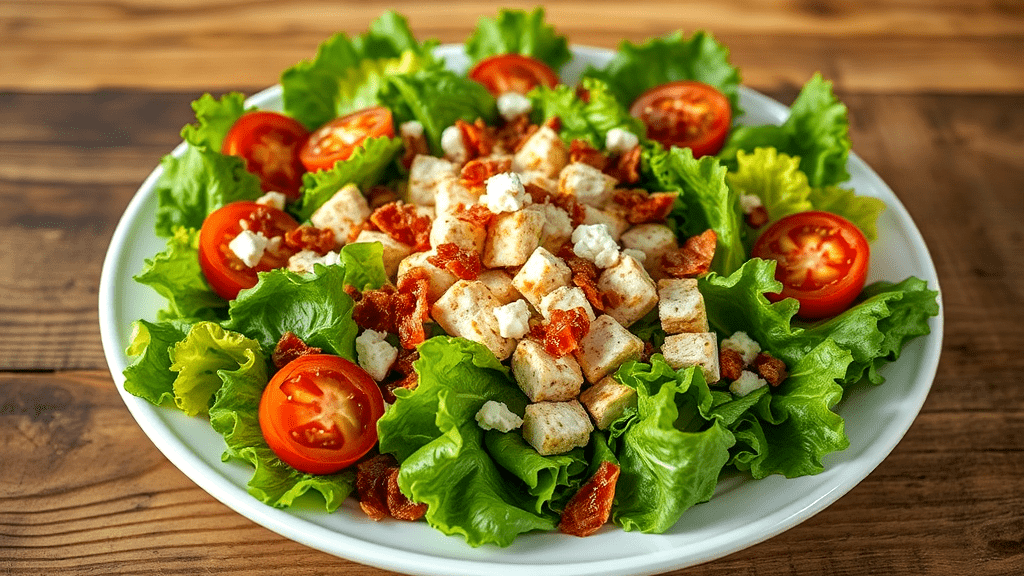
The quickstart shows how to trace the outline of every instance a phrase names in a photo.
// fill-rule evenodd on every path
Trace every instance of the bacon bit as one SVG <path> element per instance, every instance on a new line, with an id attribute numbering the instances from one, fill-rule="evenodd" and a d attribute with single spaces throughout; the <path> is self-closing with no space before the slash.
<path id="1" fill-rule="evenodd" d="M 655 349 L 652 343 L 648 341 L 645 341 L 640 361 L 644 363 L 650 363 L 651 358 L 655 352 Z"/>
<path id="2" fill-rule="evenodd" d="M 482 119 L 478 118 L 472 125 L 462 120 L 457 120 L 454 125 L 461 131 L 463 142 L 467 152 L 467 160 L 472 160 L 481 157 L 490 155 L 494 147 L 496 140 L 495 136 L 491 128 L 486 125 Z"/>
<path id="3" fill-rule="evenodd" d="M 350 228 L 346 243 L 354 243 L 362 231 L 366 230 L 373 231 L 381 231 L 369 220 L 352 225 Z"/>
<path id="4" fill-rule="evenodd" d="M 556 195 L 551 198 L 551 203 L 565 210 L 569 215 L 574 228 L 582 224 L 586 216 L 586 209 L 583 204 L 579 203 L 572 194 L 563 193 Z"/>
<path id="5" fill-rule="evenodd" d="M 371 209 L 376 209 L 387 204 L 399 200 L 398 195 L 392 190 L 386 186 L 382 185 L 373 185 L 366 193 L 367 200 L 368 204 Z"/>
<path id="6" fill-rule="evenodd" d="M 346 284 L 343 288 L 344 292 L 355 302 L 358 302 L 362 298 L 362 294 L 359 289 L 351 285 Z"/>
<path id="7" fill-rule="evenodd" d="M 533 182 L 524 183 L 525 192 L 530 196 L 533 203 L 538 205 L 546 203 L 552 198 L 552 194 L 547 190 L 541 186 Z"/>
<path id="8" fill-rule="evenodd" d="M 419 353 L 416 349 L 409 350 L 402 348 L 392 368 L 392 372 L 401 375 L 401 378 L 394 378 L 386 380 L 381 384 L 382 393 L 386 402 L 392 405 L 397 399 L 394 393 L 397 389 L 402 388 L 413 390 L 418 386 L 418 376 L 413 367 L 413 363 L 419 359 Z"/>
<path id="9" fill-rule="evenodd" d="M 509 151 L 513 151 L 518 149 L 527 136 L 537 129 L 537 126 L 530 124 L 529 115 L 522 115 L 509 122 L 505 122 L 498 130 L 496 134 L 496 139 L 499 146 L 504 150 Z"/>
<path id="10" fill-rule="evenodd" d="M 650 194 L 643 190 L 635 189 L 619 189 L 614 192 L 613 201 L 626 209 L 626 218 L 632 225 L 653 222 L 663 222 L 671 211 L 677 195 L 676 193 L 667 193 L 663 192 Z"/>
<path id="11" fill-rule="evenodd" d="M 605 304 L 605 300 L 602 293 L 597 288 L 595 280 L 583 274 L 574 274 L 572 277 L 573 284 L 581 289 L 595 311 L 603 312 L 606 308 Z"/>
<path id="12" fill-rule="evenodd" d="M 386 285 L 379 289 L 365 291 L 356 302 L 353 311 L 353 320 L 361 329 L 371 329 L 381 332 L 395 332 L 395 310 L 394 305 L 397 292 L 393 286 Z"/>
<path id="13" fill-rule="evenodd" d="M 717 243 L 717 236 L 713 229 L 709 229 L 699 235 L 688 238 L 683 247 L 664 254 L 662 258 L 662 267 L 666 274 L 675 278 L 696 277 L 709 271 Z"/>
<path id="14" fill-rule="evenodd" d="M 427 511 L 427 503 L 415 503 L 408 499 L 401 491 L 398 484 L 398 478 L 400 469 L 397 466 L 392 468 L 388 476 L 387 483 L 387 506 L 392 517 L 398 520 L 413 521 L 419 520 Z"/>
<path id="15" fill-rule="evenodd" d="M 512 157 L 502 157 L 498 158 L 477 158 L 466 163 L 462 168 L 460 174 L 460 183 L 465 187 L 470 189 L 483 186 L 488 178 L 497 174 L 507 172 L 511 169 Z"/>
<path id="16" fill-rule="evenodd" d="M 566 534 L 582 537 L 589 536 L 601 528 L 608 520 L 621 467 L 610 462 L 604 461 L 595 473 L 568 502 L 561 516 L 559 527 L 560 531 Z"/>
<path id="17" fill-rule="evenodd" d="M 754 359 L 753 364 L 760 376 L 766 380 L 770 385 L 774 387 L 780 384 L 787 378 L 788 374 L 785 363 L 781 359 L 777 359 L 767 352 L 762 352 Z"/>
<path id="18" fill-rule="evenodd" d="M 486 229 L 495 215 L 484 204 L 473 204 L 468 207 L 460 203 L 454 211 L 454 216 L 458 219 L 480 227 Z"/>
<path id="19" fill-rule="evenodd" d="M 570 143 L 569 152 L 569 158 L 571 163 L 583 163 L 591 166 L 603 172 L 608 165 L 609 161 L 607 156 L 592 146 L 587 141 L 580 139 L 575 139 Z"/>
<path id="20" fill-rule="evenodd" d="M 540 126 L 531 124 L 526 127 L 524 132 L 518 141 L 515 145 L 511 150 L 514 152 L 518 152 L 533 135 L 539 130 Z"/>
<path id="21" fill-rule="evenodd" d="M 589 90 L 580 85 L 581 86 L 577 86 L 576 93 L 576 98 L 580 100 L 585 103 L 589 103 L 590 99 L 590 95 Z"/>
<path id="22" fill-rule="evenodd" d="M 403 156 L 401 161 L 406 170 L 410 168 L 414 160 L 417 155 L 426 155 L 430 154 L 429 147 L 425 134 L 421 134 L 417 136 L 413 136 L 400 134 L 403 141 L 404 149 Z"/>
<path id="23" fill-rule="evenodd" d="M 283 334 L 278 342 L 272 355 L 272 360 L 276 368 L 281 369 L 290 362 L 302 356 L 312 354 L 318 354 L 322 352 L 321 348 L 307 346 L 304 341 L 288 330 Z"/>
<path id="24" fill-rule="evenodd" d="M 560 357 L 570 353 L 578 348 L 579 341 L 589 332 L 590 322 L 585 310 L 581 306 L 568 310 L 552 310 L 548 320 L 531 328 L 531 336 L 543 342 L 546 351 L 553 356 Z"/>
<path id="25" fill-rule="evenodd" d="M 745 220 L 748 225 L 756 229 L 766 224 L 769 220 L 769 216 L 767 211 L 764 206 L 756 206 L 750 213 L 745 216 Z"/>
<path id="26" fill-rule="evenodd" d="M 720 349 L 719 359 L 720 365 L 720 372 L 723 378 L 731 380 L 735 380 L 740 379 L 744 365 L 741 353 L 735 350 L 730 348 Z"/>
<path id="27" fill-rule="evenodd" d="M 430 249 L 429 237 L 431 225 L 430 217 L 420 213 L 415 206 L 397 201 L 380 207 L 371 214 L 370 221 L 380 230 L 395 240 L 412 247 L 417 252 Z"/>
<path id="28" fill-rule="evenodd" d="M 549 118 L 544 121 L 543 126 L 547 127 L 556 133 L 560 131 L 561 127 L 561 121 L 558 116 L 554 116 Z"/>
<path id="29" fill-rule="evenodd" d="M 394 311 L 398 319 L 397 330 L 402 347 L 409 349 L 414 348 L 425 340 L 425 334 L 424 323 L 429 320 L 429 304 L 427 298 L 427 294 L 429 290 L 429 281 L 426 270 L 419 268 L 414 268 L 402 277 L 398 283 L 398 294 L 395 299 Z"/>
<path id="30" fill-rule="evenodd" d="M 574 253 L 572 244 L 567 241 L 561 248 L 557 254 L 569 268 L 572 274 L 572 281 L 574 285 L 582 289 L 589 302 L 596 311 L 605 311 L 605 299 L 597 288 L 596 281 L 599 275 L 596 266 L 590 261 L 580 257 Z"/>
<path id="31" fill-rule="evenodd" d="M 307 225 L 303 225 L 289 231 L 284 234 L 283 239 L 283 244 L 288 248 L 297 252 L 303 250 L 311 250 L 321 255 L 328 253 L 336 248 L 336 241 L 334 232 L 329 229 L 322 229 Z"/>
<path id="32" fill-rule="evenodd" d="M 400 469 L 394 456 L 387 454 L 379 454 L 357 464 L 357 477 L 356 482 L 361 508 L 373 521 L 379 521 L 389 516 L 399 520 L 417 520 L 425 514 L 428 505 L 413 503 L 401 493 L 397 481 Z"/>
<path id="33" fill-rule="evenodd" d="M 639 145 L 629 151 L 616 157 L 613 165 L 608 168 L 605 172 L 619 181 L 629 184 L 638 182 L 640 178 L 639 170 L 641 155 L 641 149 Z"/>
<path id="34" fill-rule="evenodd" d="M 453 243 L 445 243 L 437 246 L 435 255 L 427 256 L 427 261 L 437 267 L 448 271 L 457 277 L 464 280 L 476 280 L 480 274 L 481 268 L 480 254 L 475 251 L 466 250 Z"/>

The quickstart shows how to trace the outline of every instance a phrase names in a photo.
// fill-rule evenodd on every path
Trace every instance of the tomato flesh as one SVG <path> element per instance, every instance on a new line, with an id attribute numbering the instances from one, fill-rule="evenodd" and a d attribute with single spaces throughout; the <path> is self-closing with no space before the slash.
<path id="1" fill-rule="evenodd" d="M 793 296 L 800 304 L 798 316 L 805 319 L 815 319 L 833 316 L 848 308 L 862 290 L 866 280 L 870 251 L 866 238 L 855 225 L 835 214 L 813 211 L 794 214 L 783 218 L 772 225 L 759 237 L 752 251 L 753 256 L 777 261 L 775 278 L 784 285 L 781 294 L 768 296 L 774 300 Z"/>
<path id="2" fill-rule="evenodd" d="M 307 140 L 299 152 L 299 158 L 306 169 L 310 171 L 325 170 L 332 168 L 336 162 L 348 159 L 357 148 L 363 144 L 366 139 L 376 137 L 395 137 L 391 111 L 384 107 L 374 107 L 355 112 L 334 120 L 317 129 Z"/>
<path id="3" fill-rule="evenodd" d="M 199 262 L 204 275 L 213 290 L 222 297 L 229 300 L 234 299 L 242 289 L 250 288 L 257 283 L 258 273 L 286 266 L 293 251 L 286 247 L 282 241 L 275 242 L 273 246 L 268 246 L 257 264 L 251 267 L 247 266 L 229 247 L 230 242 L 246 229 L 261 234 L 269 240 L 282 237 L 286 233 L 300 225 L 286 213 L 273 207 L 247 201 L 230 203 L 216 210 L 205 219 L 200 231 L 199 246 Z"/>
<path id="4" fill-rule="evenodd" d="M 354 364 L 337 356 L 314 354 L 300 357 L 288 364 L 275 375 L 265 389 L 259 407 L 260 426 L 268 445 L 281 460 L 300 471 L 315 474 L 330 474 L 349 466 L 368 452 L 377 442 L 376 424 L 384 411 L 383 397 L 378 386 L 366 372 Z"/>
<path id="5" fill-rule="evenodd" d="M 510 91 L 525 94 L 541 84 L 550 88 L 556 86 L 559 81 L 557 74 L 543 62 L 530 57 L 518 54 L 502 54 L 483 59 L 472 68 L 468 75 L 469 78 L 485 86 L 490 93 L 496 97 Z"/>
<path id="6" fill-rule="evenodd" d="M 647 137 L 657 141 L 667 147 L 674 146 L 691 149 L 695 157 L 715 154 L 722 148 L 731 125 L 731 105 L 728 99 L 714 87 L 695 81 L 677 81 L 654 87 L 641 95 L 631 106 L 630 114 L 644 122 L 647 128 Z"/>
<path id="7" fill-rule="evenodd" d="M 263 190 L 280 192 L 293 199 L 299 198 L 303 172 L 307 171 L 299 159 L 299 150 L 307 140 L 309 133 L 304 126 L 292 118 L 275 112 L 257 111 L 244 114 L 238 119 L 225 136 L 222 149 L 225 154 L 242 157 L 245 161 L 247 170 L 258 176 Z"/>

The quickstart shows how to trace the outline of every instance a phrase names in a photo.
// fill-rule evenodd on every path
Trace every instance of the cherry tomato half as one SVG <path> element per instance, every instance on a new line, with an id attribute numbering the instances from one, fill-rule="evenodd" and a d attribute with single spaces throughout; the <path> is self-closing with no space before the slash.
<path id="1" fill-rule="evenodd" d="M 727 97 L 713 87 L 699 82 L 686 80 L 667 83 L 650 89 L 637 98 L 630 108 L 630 114 L 644 122 L 647 128 L 647 137 L 657 141 L 667 147 L 691 148 L 694 157 L 716 154 L 723 146 L 731 124 L 731 106 Z"/>
<path id="2" fill-rule="evenodd" d="M 485 86 L 490 93 L 496 97 L 510 91 L 525 94 L 539 85 L 544 85 L 550 88 L 556 86 L 559 81 L 557 74 L 543 62 L 530 57 L 517 54 L 504 54 L 483 59 L 472 68 L 468 75 L 469 78 Z"/>
<path id="3" fill-rule="evenodd" d="M 280 192 L 295 200 L 299 197 L 303 174 L 306 170 L 299 159 L 298 151 L 305 143 L 309 134 L 305 127 L 293 118 L 275 112 L 257 111 L 244 114 L 238 119 L 225 136 L 222 149 L 225 154 L 242 157 L 245 161 L 247 170 L 258 176 L 263 190 Z"/>
<path id="4" fill-rule="evenodd" d="M 289 215 L 278 209 L 248 201 L 228 203 L 207 216 L 200 231 L 199 246 L 199 258 L 201 269 L 210 285 L 217 294 L 228 300 L 234 299 L 240 290 L 254 286 L 257 282 L 257 272 L 269 270 L 286 266 L 292 252 L 280 242 L 275 242 L 276 246 L 268 246 L 258 263 L 252 267 L 247 266 L 228 246 L 242 232 L 243 226 L 254 233 L 260 233 L 269 240 L 281 236 L 288 231 L 298 227 L 298 223 Z"/>
<path id="5" fill-rule="evenodd" d="M 371 107 L 333 120 L 313 132 L 300 151 L 299 158 L 308 171 L 326 170 L 332 168 L 337 161 L 348 159 L 357 147 L 369 138 L 382 136 L 391 137 L 395 135 L 391 111 L 384 107 Z"/>
<path id="6" fill-rule="evenodd" d="M 300 357 L 284 366 L 271 380 L 264 390 L 259 407 L 259 421 L 263 435 L 269 446 L 281 460 L 300 471 L 312 474 L 330 474 L 345 468 L 366 454 L 378 441 L 376 423 L 384 412 L 384 403 L 381 391 L 374 381 L 362 368 L 338 356 L 315 354 Z"/>
<path id="7" fill-rule="evenodd" d="M 864 287 L 870 256 L 869 245 L 864 235 L 856 226 L 840 216 L 827 212 L 811 211 L 786 216 L 773 224 L 757 239 L 752 252 L 752 256 L 777 261 L 775 278 L 783 284 L 781 295 L 768 295 L 773 301 L 792 296 L 800 302 L 798 316 L 805 319 L 816 319 L 836 315 L 848 307 Z"/>

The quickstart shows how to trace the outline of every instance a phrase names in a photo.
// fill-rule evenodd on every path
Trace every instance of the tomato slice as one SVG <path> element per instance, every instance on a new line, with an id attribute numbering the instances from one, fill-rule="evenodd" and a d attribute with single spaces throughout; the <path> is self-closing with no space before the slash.
<path id="1" fill-rule="evenodd" d="M 853 224 L 840 216 L 827 212 L 811 211 L 786 216 L 773 224 L 757 239 L 752 252 L 752 256 L 777 261 L 775 278 L 783 284 L 781 295 L 768 295 L 773 301 L 792 296 L 800 302 L 798 316 L 805 319 L 817 319 L 835 315 L 847 309 L 864 287 L 870 256 L 870 249 L 864 234 Z"/>
<path id="2" fill-rule="evenodd" d="M 647 137 L 657 141 L 667 147 L 691 148 L 695 157 L 716 154 L 723 146 L 731 124 L 731 106 L 728 98 L 712 86 L 694 81 L 685 80 L 667 83 L 650 89 L 637 98 L 630 108 L 630 114 L 644 122 L 647 128 Z"/>
<path id="3" fill-rule="evenodd" d="M 309 136 L 308 130 L 295 119 L 275 112 L 257 111 L 244 114 L 238 119 L 225 136 L 222 149 L 225 154 L 242 157 L 245 161 L 247 170 L 258 176 L 263 190 L 281 192 L 293 199 L 299 198 L 303 172 L 307 171 L 299 159 L 298 152 Z"/>
<path id="4" fill-rule="evenodd" d="M 357 148 L 368 138 L 386 136 L 391 138 L 395 135 L 391 111 L 384 107 L 371 107 L 336 119 L 315 130 L 299 152 L 299 158 L 308 171 L 326 170 L 332 168 L 337 161 L 348 159 Z"/>
<path id="5" fill-rule="evenodd" d="M 379 387 L 362 368 L 338 356 L 315 354 L 298 357 L 276 373 L 264 390 L 259 407 L 259 421 L 262 432 L 269 446 L 281 460 L 300 471 L 312 474 L 330 474 L 349 466 L 368 452 L 377 442 L 377 422 L 384 412 L 384 401 Z"/>
<path id="6" fill-rule="evenodd" d="M 257 273 L 286 266 L 294 251 L 286 247 L 281 240 L 274 242 L 265 249 L 261 258 L 255 266 L 249 267 L 230 249 L 229 244 L 245 229 L 261 234 L 269 240 L 280 237 L 300 225 L 289 215 L 278 209 L 248 201 L 228 203 L 207 216 L 200 231 L 199 246 L 199 258 L 201 269 L 214 291 L 223 298 L 230 300 L 235 298 L 240 290 L 254 286 L 257 281 Z"/>
<path id="7" fill-rule="evenodd" d="M 475 65 L 468 74 L 469 78 L 485 86 L 490 93 L 496 97 L 511 91 L 525 94 L 539 85 L 544 85 L 550 88 L 556 86 L 559 81 L 557 74 L 546 64 L 536 59 L 518 54 L 504 54 L 485 58 Z"/>

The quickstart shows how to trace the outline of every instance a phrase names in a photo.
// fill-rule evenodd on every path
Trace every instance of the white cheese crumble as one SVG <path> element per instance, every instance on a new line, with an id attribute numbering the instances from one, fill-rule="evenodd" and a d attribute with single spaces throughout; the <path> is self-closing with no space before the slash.
<path id="1" fill-rule="evenodd" d="M 253 232 L 249 230 L 241 230 L 243 231 L 228 244 L 229 249 L 247 266 L 251 268 L 257 265 L 261 259 L 268 245 L 269 239 L 260 232 Z"/>
<path id="2" fill-rule="evenodd" d="M 480 197 L 479 202 L 495 214 L 506 212 L 514 212 L 520 210 L 532 200 L 527 194 L 519 176 L 513 172 L 495 174 L 486 180 L 486 193 Z"/>
<path id="3" fill-rule="evenodd" d="M 573 251 L 577 256 L 589 260 L 600 268 L 608 268 L 616 264 L 619 259 L 619 246 L 611 235 L 607 226 L 603 224 L 595 224 L 589 225 L 581 224 L 572 232 Z"/>
<path id="4" fill-rule="evenodd" d="M 321 264 L 327 266 L 336 265 L 340 263 L 340 255 L 337 251 L 332 251 L 322 256 L 311 250 L 303 250 L 289 257 L 288 266 L 289 271 L 301 274 L 310 273 L 314 273 L 314 264 Z"/>
<path id="5" fill-rule="evenodd" d="M 530 331 L 529 320 L 531 316 L 529 305 L 523 298 L 494 309 L 494 314 L 497 320 L 500 335 L 504 338 L 521 338 Z"/>
<path id="6" fill-rule="evenodd" d="M 744 331 L 737 331 L 728 338 L 724 339 L 720 345 L 720 350 L 730 349 L 734 350 L 740 354 L 745 365 L 750 365 L 761 351 L 760 345 L 752 339 Z"/>
<path id="7" fill-rule="evenodd" d="M 467 152 L 461 130 L 456 126 L 452 125 L 444 129 L 441 136 L 441 146 L 446 158 L 453 162 L 460 163 L 466 162 Z"/>
<path id="8" fill-rule="evenodd" d="M 606 151 L 615 154 L 623 154 L 630 151 L 639 144 L 638 137 L 631 132 L 618 128 L 613 128 L 606 133 Z"/>
<path id="9" fill-rule="evenodd" d="M 503 93 L 503 94 L 497 98 L 497 108 L 500 115 L 507 120 L 511 121 L 520 116 L 530 113 L 532 110 L 532 105 L 531 100 L 524 95 L 513 91 Z"/>
<path id="10" fill-rule="evenodd" d="M 504 403 L 488 400 L 476 414 L 475 418 L 481 428 L 485 430 L 497 430 L 506 433 L 522 426 L 523 422 L 522 418 L 510 411 Z"/>
<path id="11" fill-rule="evenodd" d="M 367 329 L 355 339 L 358 364 L 376 381 L 383 380 L 397 358 L 398 350 L 385 340 L 387 333 Z"/>
<path id="12" fill-rule="evenodd" d="M 256 200 L 257 205 L 258 204 L 269 206 L 284 211 L 287 198 L 286 195 L 280 192 L 273 191 L 269 191 Z"/>
<path id="13" fill-rule="evenodd" d="M 413 139 L 417 139 L 423 136 L 424 132 L 424 126 L 418 121 L 413 120 L 411 121 L 404 122 L 399 126 L 400 134 L 404 137 Z M 461 140 L 461 133 L 460 138 Z"/>
<path id="14" fill-rule="evenodd" d="M 763 206 L 763 204 L 759 196 L 752 194 L 744 194 L 740 196 L 739 201 L 740 206 L 744 214 L 750 214 L 757 208 Z"/>
<path id="15" fill-rule="evenodd" d="M 729 387 L 730 392 L 737 396 L 744 396 L 758 389 L 767 385 L 767 381 L 748 370 L 743 370 L 741 374 L 740 378 L 731 383 Z"/>

